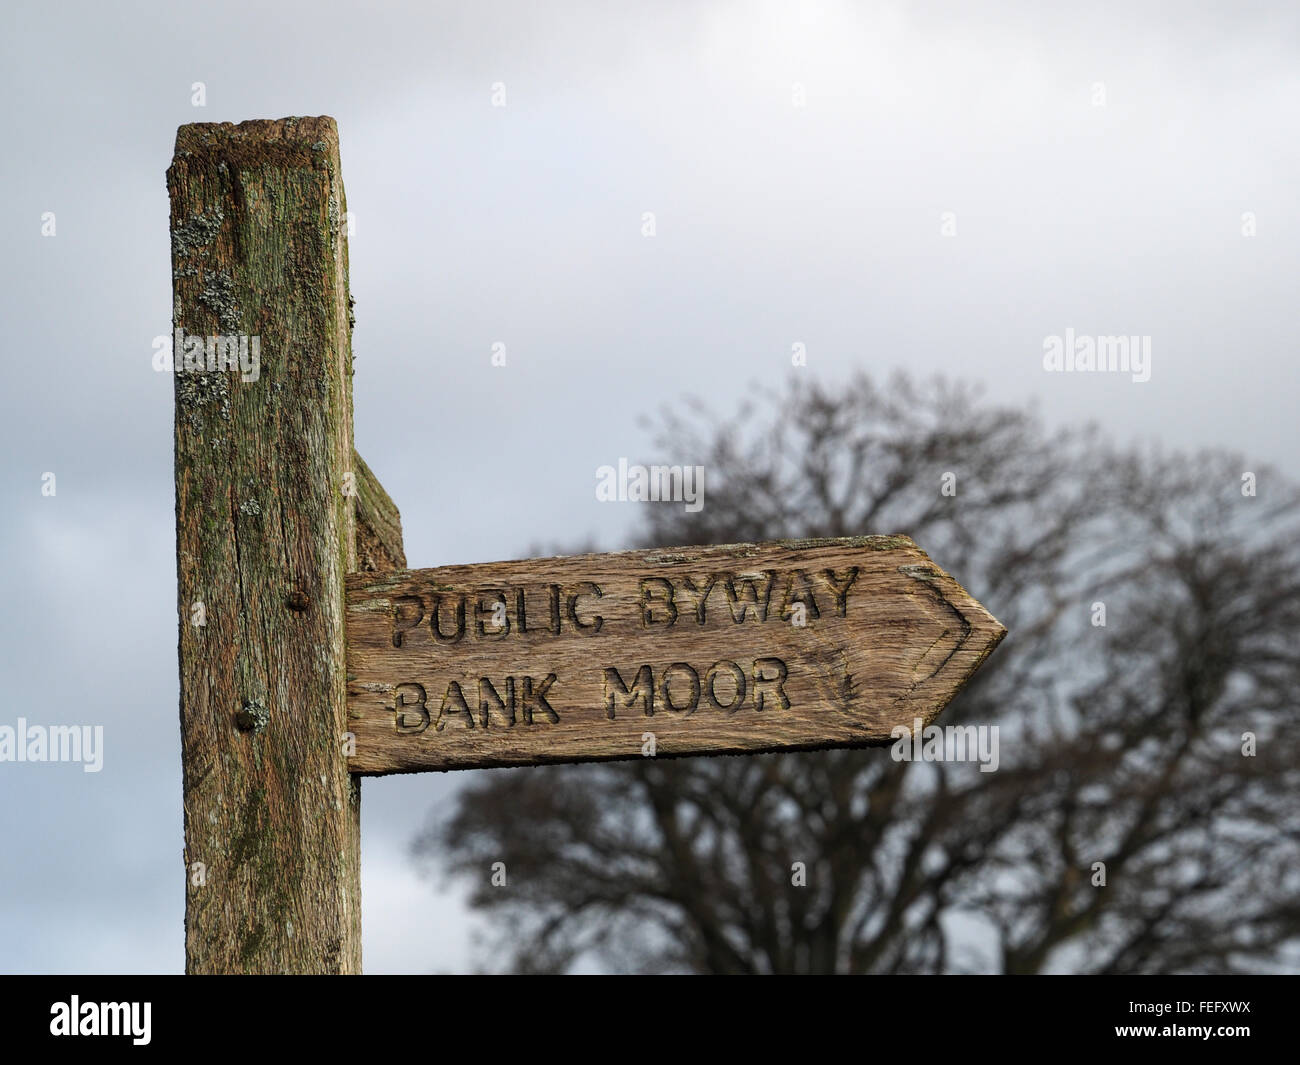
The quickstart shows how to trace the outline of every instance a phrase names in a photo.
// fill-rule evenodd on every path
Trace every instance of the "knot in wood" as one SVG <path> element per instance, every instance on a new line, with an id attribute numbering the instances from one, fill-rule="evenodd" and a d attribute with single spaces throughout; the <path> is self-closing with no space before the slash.
<path id="1" fill-rule="evenodd" d="M 269 721 L 269 710 L 257 700 L 247 700 L 236 714 L 236 724 L 243 731 L 250 731 L 259 733 L 264 730 Z"/>

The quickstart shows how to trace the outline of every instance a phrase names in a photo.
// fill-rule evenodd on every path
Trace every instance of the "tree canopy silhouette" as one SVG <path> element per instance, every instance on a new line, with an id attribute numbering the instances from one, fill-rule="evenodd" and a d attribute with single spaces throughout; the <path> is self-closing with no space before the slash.
<path id="1" fill-rule="evenodd" d="M 1295 726 L 1300 673 L 1300 494 L 1276 473 L 1216 450 L 1189 456 L 1114 447 L 1093 427 L 1049 431 L 1028 411 L 989 402 L 963 386 L 898 377 L 882 386 L 863 374 L 844 385 L 793 384 L 754 398 L 722 422 L 698 405 L 660 416 L 658 438 L 667 458 L 706 466 L 706 506 L 695 514 L 669 504 L 648 505 L 643 547 L 889 532 L 910 535 L 1006 625 L 1010 634 L 939 722 L 999 726 L 1000 767 L 984 774 L 976 764 L 896 761 L 888 748 L 487 771 L 469 778 L 450 811 L 435 811 L 412 848 L 420 862 L 464 879 L 497 938 L 487 966 L 532 971 L 596 964 L 621 971 L 772 972 L 1235 972 L 1294 966 L 1300 948 L 1300 743 Z M 505 861 L 508 886 L 492 887 L 489 868 Z"/>

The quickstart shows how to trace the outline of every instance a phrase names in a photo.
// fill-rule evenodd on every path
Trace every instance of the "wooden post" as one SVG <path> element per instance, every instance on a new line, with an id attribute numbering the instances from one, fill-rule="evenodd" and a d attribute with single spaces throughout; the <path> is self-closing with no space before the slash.
<path id="1" fill-rule="evenodd" d="M 184 769 L 187 972 L 355 973 L 360 971 L 359 780 L 347 771 L 344 574 L 356 566 L 356 476 L 352 450 L 350 316 L 344 199 L 335 122 L 328 117 L 182 126 L 169 175 L 174 289 L 175 462 L 181 711 Z"/>

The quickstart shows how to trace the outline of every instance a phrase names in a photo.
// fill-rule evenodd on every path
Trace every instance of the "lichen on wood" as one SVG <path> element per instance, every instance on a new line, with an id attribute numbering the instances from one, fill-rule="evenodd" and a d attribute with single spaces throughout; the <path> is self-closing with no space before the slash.
<path id="1" fill-rule="evenodd" d="M 352 464 L 351 365 L 346 245 L 337 220 L 346 209 L 332 118 L 182 126 L 169 172 L 175 325 L 191 336 L 247 335 L 261 337 L 260 374 L 252 381 L 231 370 L 184 371 L 177 357 L 175 445 L 180 670 L 187 870 L 200 861 L 208 870 L 201 884 L 187 877 L 186 943 L 188 972 L 358 972 L 360 961 L 359 810 L 342 743 L 346 726 L 343 575 L 355 566 L 355 499 L 342 488 Z M 287 607 L 291 590 L 306 597 L 307 610 Z M 190 623 L 195 601 L 204 602 L 204 625 Z"/>

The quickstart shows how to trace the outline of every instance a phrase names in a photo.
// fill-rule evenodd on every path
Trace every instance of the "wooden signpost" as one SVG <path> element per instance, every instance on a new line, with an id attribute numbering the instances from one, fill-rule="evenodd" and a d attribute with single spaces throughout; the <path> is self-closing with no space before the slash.
<path id="1" fill-rule="evenodd" d="M 888 743 L 892 728 L 930 722 L 999 642 L 1004 628 L 906 537 L 884 536 L 656 550 L 407 571 L 397 509 L 353 448 L 346 213 L 335 124 L 329 117 L 182 126 L 169 176 L 174 290 L 178 595 L 187 882 L 186 943 L 188 972 L 360 972 L 359 804 L 361 775 L 644 757 L 746 753 Z"/>
<path id="2" fill-rule="evenodd" d="M 891 729 L 933 719 L 1004 634 L 997 622 L 905 537 L 875 537 L 643 551 L 352 576 L 347 580 L 348 715 L 356 741 L 353 771 L 382 773 L 692 754 L 723 754 L 889 742 Z"/>

